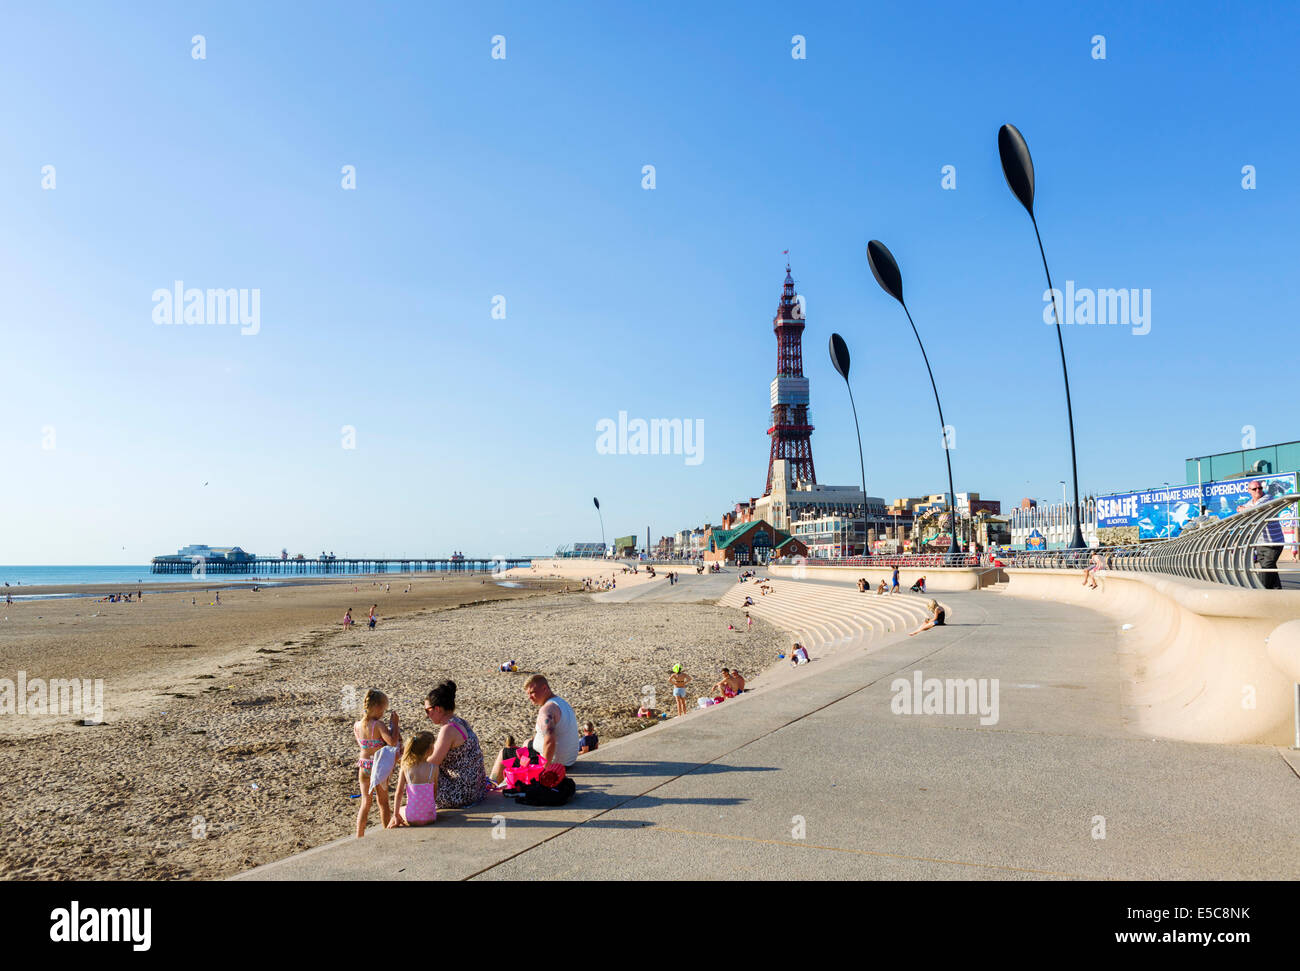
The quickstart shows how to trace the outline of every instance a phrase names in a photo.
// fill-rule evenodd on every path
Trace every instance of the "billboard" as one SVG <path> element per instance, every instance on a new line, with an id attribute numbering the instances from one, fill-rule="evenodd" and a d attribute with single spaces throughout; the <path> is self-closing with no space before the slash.
<path id="1" fill-rule="evenodd" d="M 1198 485 L 1170 486 L 1157 489 L 1098 497 L 1096 503 L 1098 536 L 1104 544 L 1174 538 L 1178 536 L 1188 521 L 1199 516 L 1201 505 L 1207 506 L 1206 515 L 1224 518 L 1234 514 L 1251 498 L 1245 487 L 1254 480 L 1264 485 L 1264 499 L 1296 493 L 1296 474 L 1288 473 L 1244 477 Z M 1294 520 L 1290 524 L 1282 523 L 1289 543 L 1294 541 L 1296 528 Z"/>

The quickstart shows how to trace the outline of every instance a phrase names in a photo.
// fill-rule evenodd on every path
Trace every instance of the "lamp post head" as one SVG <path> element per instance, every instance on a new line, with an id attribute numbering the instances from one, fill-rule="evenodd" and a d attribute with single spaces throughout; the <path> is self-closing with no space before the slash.
<path id="1" fill-rule="evenodd" d="M 870 268 L 875 279 L 882 289 L 902 305 L 904 301 L 901 274 L 896 261 L 887 247 L 878 240 L 871 240 L 867 247 L 867 255 Z"/>
<path id="2" fill-rule="evenodd" d="M 600 506 L 598 499 L 598 498 L 593 497 L 593 502 L 595 506 L 595 507 L 599 512 Z"/>
<path id="3" fill-rule="evenodd" d="M 847 383 L 849 378 L 850 364 L 850 354 L 846 343 L 838 333 L 832 333 L 829 342 L 829 350 L 832 362 L 836 370 Z"/>
<path id="4" fill-rule="evenodd" d="M 1034 168 L 1028 147 L 1021 133 L 1014 125 L 1004 124 L 998 131 L 998 145 L 1002 168 L 1008 185 L 1017 198 L 1032 218 L 1035 190 Z"/>

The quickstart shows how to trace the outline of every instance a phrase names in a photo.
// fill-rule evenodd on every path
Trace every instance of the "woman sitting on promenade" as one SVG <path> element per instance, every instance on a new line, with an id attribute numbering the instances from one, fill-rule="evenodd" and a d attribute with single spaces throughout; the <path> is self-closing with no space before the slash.
<path id="1" fill-rule="evenodd" d="M 946 611 L 935 600 L 931 599 L 927 605 L 931 613 L 928 619 L 916 630 L 909 633 L 909 636 L 913 636 L 923 631 L 931 629 L 935 627 L 945 625 Z"/>
<path id="2" fill-rule="evenodd" d="M 437 767 L 436 805 L 438 809 L 461 808 L 476 804 L 483 796 L 487 787 L 483 756 L 479 740 L 470 725 L 462 718 L 454 714 L 455 708 L 456 684 L 450 680 L 445 680 L 429 692 L 425 700 L 424 709 L 430 720 L 439 727 L 437 740 L 426 760 Z"/>

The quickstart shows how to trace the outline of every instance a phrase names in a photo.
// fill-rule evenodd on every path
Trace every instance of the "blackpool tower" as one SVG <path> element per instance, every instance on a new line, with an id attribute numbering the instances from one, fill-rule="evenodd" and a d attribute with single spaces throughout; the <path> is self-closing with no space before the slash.
<path id="1" fill-rule="evenodd" d="M 764 495 L 771 494 L 774 462 L 779 459 L 787 460 L 790 477 L 811 484 L 816 482 L 811 447 L 812 426 L 809 422 L 809 381 L 803 374 L 801 343 L 804 321 L 802 305 L 797 299 L 789 264 L 777 313 L 773 322 L 778 348 L 777 373 L 771 384 L 772 425 L 768 430 L 771 441 L 768 475 Z"/>

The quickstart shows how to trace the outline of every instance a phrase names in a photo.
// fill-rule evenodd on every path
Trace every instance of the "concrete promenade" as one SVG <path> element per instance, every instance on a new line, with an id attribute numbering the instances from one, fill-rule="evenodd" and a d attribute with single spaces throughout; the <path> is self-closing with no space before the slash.
<path id="1" fill-rule="evenodd" d="M 236 879 L 644 879 L 648 878 L 813 879 L 1295 878 L 1300 872 L 1300 763 L 1288 749 L 1264 745 L 1215 745 L 1157 740 L 1135 734 L 1124 698 L 1128 680 L 1117 657 L 1115 622 L 1084 608 L 984 591 L 944 593 L 952 625 L 911 638 L 873 622 L 837 627 L 807 666 L 765 674 L 752 694 L 604 745 L 573 774 L 580 793 L 570 805 L 554 809 L 521 807 L 494 796 L 469 810 L 445 812 L 433 828 L 372 832 L 363 840 L 348 838 L 241 875 Z M 920 670 L 925 678 L 999 679 L 998 723 L 981 725 L 979 715 L 904 715 L 891 712 L 892 682 Z M 870 604 L 848 586 L 780 579 L 755 614 L 778 622 L 786 610 L 796 631 L 822 599 Z M 601 598 L 697 600 L 758 593 L 731 575 L 696 577 L 683 573 L 681 583 L 632 586 Z M 922 598 L 897 597 L 890 610 L 921 611 Z"/>

